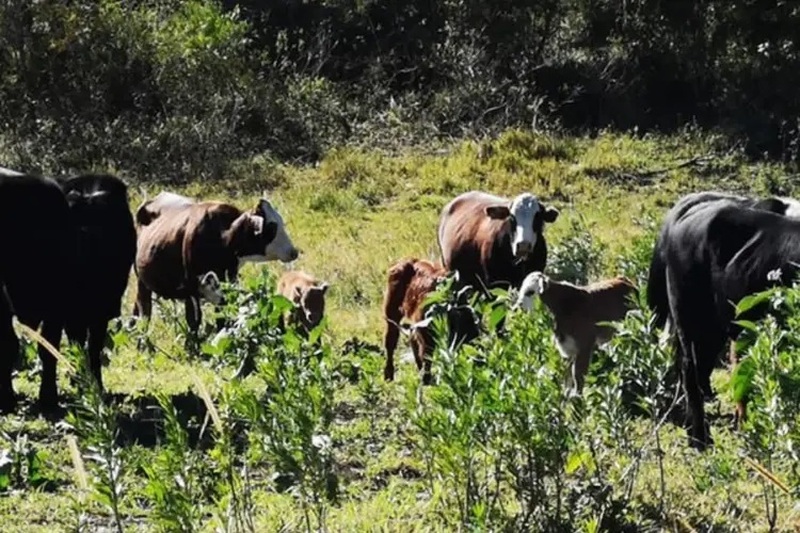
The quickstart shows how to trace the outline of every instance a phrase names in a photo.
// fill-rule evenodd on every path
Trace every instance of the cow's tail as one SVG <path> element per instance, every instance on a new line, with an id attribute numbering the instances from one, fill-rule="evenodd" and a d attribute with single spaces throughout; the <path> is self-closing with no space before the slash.
<path id="1" fill-rule="evenodd" d="M 669 303 L 667 291 L 666 270 L 666 266 L 658 252 L 657 246 L 652 256 L 647 285 L 647 302 L 648 306 L 655 316 L 655 326 L 659 328 L 664 328 L 669 315 Z"/>

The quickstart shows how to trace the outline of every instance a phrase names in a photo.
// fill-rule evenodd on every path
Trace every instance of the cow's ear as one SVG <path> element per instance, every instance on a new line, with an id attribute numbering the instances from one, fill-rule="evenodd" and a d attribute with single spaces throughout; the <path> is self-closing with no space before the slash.
<path id="1" fill-rule="evenodd" d="M 264 227 L 264 218 L 260 216 L 248 215 L 248 220 L 253 231 L 253 235 L 259 236 L 263 233 Z"/>
<path id="2" fill-rule="evenodd" d="M 318 288 L 321 292 L 324 295 L 327 291 L 329 287 L 329 284 L 326 282 L 324 282 L 319 285 L 318 284 Z"/>
<path id="3" fill-rule="evenodd" d="M 277 234 L 278 228 L 278 223 L 271 221 L 264 223 L 263 230 L 263 234 L 262 238 L 264 242 L 270 243 L 274 240 Z"/>
<path id="4" fill-rule="evenodd" d="M 508 218 L 510 214 L 510 210 L 508 206 L 500 204 L 496 204 L 485 207 L 485 211 L 486 215 L 493 219 L 504 219 Z"/>
<path id="5" fill-rule="evenodd" d="M 546 207 L 543 214 L 543 220 L 548 223 L 552 223 L 555 222 L 559 215 L 559 211 L 553 207 Z"/>

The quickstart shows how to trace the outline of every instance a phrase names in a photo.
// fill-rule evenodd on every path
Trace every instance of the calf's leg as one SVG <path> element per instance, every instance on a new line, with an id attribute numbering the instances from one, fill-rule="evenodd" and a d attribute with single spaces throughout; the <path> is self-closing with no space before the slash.
<path id="1" fill-rule="evenodd" d="M 390 381 L 394 380 L 395 371 L 394 360 L 394 355 L 399 339 L 400 332 L 396 323 L 388 317 L 385 319 L 386 327 L 383 340 L 386 359 L 384 369 L 384 377 L 385 381 Z"/>
<path id="2" fill-rule="evenodd" d="M 133 316 L 141 316 L 148 319 L 151 317 L 152 311 L 152 291 L 145 285 L 141 279 L 137 279 L 137 293 L 133 311 Z"/>

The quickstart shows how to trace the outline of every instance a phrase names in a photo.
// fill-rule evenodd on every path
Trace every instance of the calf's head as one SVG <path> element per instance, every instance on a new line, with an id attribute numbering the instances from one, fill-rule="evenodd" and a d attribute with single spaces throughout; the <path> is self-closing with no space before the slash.
<path id="1" fill-rule="evenodd" d="M 516 307 L 529 311 L 532 309 L 533 303 L 535 297 L 544 293 L 550 282 L 549 278 L 542 272 L 532 272 L 526 276 L 521 285 L 516 303 Z"/>
<path id="2" fill-rule="evenodd" d="M 324 315 L 325 307 L 325 296 L 329 286 L 326 282 L 321 284 L 309 287 L 295 287 L 293 298 L 294 303 L 298 306 L 298 310 L 302 313 L 303 321 L 308 328 L 312 329 L 320 323 Z"/>
<path id="3" fill-rule="evenodd" d="M 533 252 L 537 240 L 542 234 L 545 223 L 551 223 L 555 221 L 559 214 L 558 210 L 552 207 L 548 207 L 543 204 L 533 195 L 529 193 L 523 193 L 514 198 L 510 203 L 489 205 L 485 209 L 486 215 L 493 219 L 507 220 L 511 241 L 512 252 L 515 258 L 524 259 Z"/>
<path id="4" fill-rule="evenodd" d="M 299 250 L 295 247 L 286 230 L 284 222 L 281 216 L 268 200 L 261 198 L 257 205 L 249 214 L 254 217 L 258 217 L 263 220 L 265 226 L 274 226 L 274 232 L 265 232 L 262 236 L 259 249 L 241 256 L 241 261 L 259 262 L 277 260 L 286 263 L 293 261 L 299 257 Z"/>
<path id="5" fill-rule="evenodd" d="M 199 278 L 199 292 L 201 297 L 215 305 L 219 305 L 223 302 L 223 298 L 220 281 L 216 274 L 212 271 L 210 271 Z"/>

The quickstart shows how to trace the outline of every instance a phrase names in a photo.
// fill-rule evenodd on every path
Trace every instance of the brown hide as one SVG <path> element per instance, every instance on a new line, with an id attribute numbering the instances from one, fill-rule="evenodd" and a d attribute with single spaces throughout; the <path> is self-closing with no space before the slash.
<path id="1" fill-rule="evenodd" d="M 399 338 L 399 325 L 403 318 L 415 324 L 423 319 L 425 309 L 423 304 L 427 295 L 436 289 L 437 285 L 447 274 L 447 270 L 442 266 L 426 260 L 409 258 L 398 261 L 388 269 L 388 281 L 384 296 L 383 312 L 386 322 L 384 338 L 386 357 L 384 376 L 386 380 L 394 380 L 394 362 L 393 357 Z M 422 378 L 427 384 L 430 380 L 428 359 L 432 350 L 430 335 L 424 328 L 420 331 L 416 331 L 411 334 L 410 341 L 417 365 L 421 371 L 425 365 L 426 371 Z"/>
<path id="2" fill-rule="evenodd" d="M 198 307 L 198 278 L 211 270 L 222 280 L 233 281 L 238 273 L 239 257 L 263 251 L 263 242 L 275 237 L 276 225 L 272 223 L 264 223 L 258 235 L 256 222 L 250 213 L 244 213 L 234 206 L 219 202 L 199 202 L 180 209 L 165 211 L 148 225 L 140 228 L 135 266 L 138 278 L 138 292 L 135 313 L 150 316 L 152 291 L 163 298 L 187 300 L 187 319 L 189 312 L 189 300 L 195 300 L 192 305 Z M 190 322 L 190 328 L 195 329 L 199 324 Z M 200 313 L 197 307 L 194 312 Z"/>
<path id="3" fill-rule="evenodd" d="M 543 232 L 544 222 L 540 216 L 534 227 L 537 239 L 533 250 L 527 258 L 521 261 L 515 260 L 511 248 L 511 236 L 512 226 L 509 218 L 493 218 L 487 215 L 487 208 L 497 207 L 499 202 L 508 204 L 513 200 L 473 191 L 459 196 L 444 207 L 440 216 L 438 238 L 444 267 L 450 271 L 457 271 L 460 276 L 460 284 L 474 284 L 477 288 L 497 286 L 519 287 L 525 276 L 532 271 L 544 271 L 547 258 L 547 246 Z"/>
<path id="4" fill-rule="evenodd" d="M 288 271 L 281 276 L 278 282 L 277 289 L 278 293 L 292 301 L 296 307 L 295 311 L 289 317 L 292 324 L 302 332 L 306 334 L 320 323 L 324 315 L 325 309 L 325 297 L 328 287 L 327 283 L 321 282 L 306 272 L 298 271 Z"/>
<path id="5" fill-rule="evenodd" d="M 613 327 L 597 323 L 602 322 L 611 322 L 623 319 L 631 306 L 629 296 L 638 290 L 629 279 L 621 276 L 592 283 L 585 286 L 579 286 L 568 283 L 549 280 L 541 297 L 542 301 L 551 311 L 555 319 L 555 333 L 560 343 L 570 338 L 577 348 L 574 364 L 575 379 L 578 391 L 582 390 L 585 374 L 590 364 L 592 353 L 595 347 L 609 341 L 614 333 Z"/>

